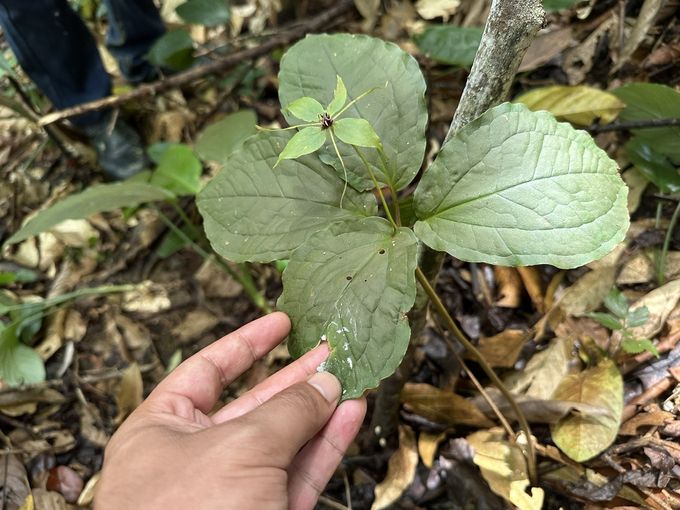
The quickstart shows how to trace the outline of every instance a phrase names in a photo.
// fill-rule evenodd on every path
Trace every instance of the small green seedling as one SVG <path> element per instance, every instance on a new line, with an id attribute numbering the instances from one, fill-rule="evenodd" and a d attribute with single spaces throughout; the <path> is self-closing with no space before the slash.
<path id="1" fill-rule="evenodd" d="M 626 296 L 616 287 L 613 287 L 605 299 L 604 305 L 612 313 L 604 313 L 594 312 L 589 314 L 589 316 L 605 327 L 613 331 L 621 331 L 622 338 L 621 347 L 627 352 L 635 354 L 645 351 L 650 352 L 659 358 L 659 353 L 653 343 L 650 339 L 640 339 L 636 338 L 632 329 L 643 325 L 648 321 L 650 314 L 648 308 L 643 306 L 630 311 Z"/>

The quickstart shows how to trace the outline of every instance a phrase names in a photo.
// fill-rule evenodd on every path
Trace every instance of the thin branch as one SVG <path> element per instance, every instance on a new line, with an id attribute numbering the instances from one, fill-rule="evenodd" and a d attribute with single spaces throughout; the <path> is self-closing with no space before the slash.
<path id="1" fill-rule="evenodd" d="M 46 115 L 37 122 L 42 126 L 63 119 L 89 112 L 117 107 L 134 100 L 152 96 L 165 89 L 179 87 L 210 74 L 222 73 L 243 62 L 260 56 L 302 37 L 308 33 L 320 30 L 325 30 L 330 26 L 334 25 L 342 13 L 348 10 L 354 5 L 352 0 L 344 0 L 305 23 L 294 27 L 268 40 L 256 47 L 236 52 L 232 54 L 204 65 L 195 67 L 171 77 L 147 84 L 141 85 L 134 90 L 117 96 L 111 96 L 79 105 Z"/>
<path id="2" fill-rule="evenodd" d="M 628 130 L 665 127 L 680 126 L 680 118 L 666 118 L 662 119 L 652 119 L 608 124 L 604 125 L 595 124 L 587 127 L 585 130 L 592 134 L 595 134 L 603 132 Z"/>

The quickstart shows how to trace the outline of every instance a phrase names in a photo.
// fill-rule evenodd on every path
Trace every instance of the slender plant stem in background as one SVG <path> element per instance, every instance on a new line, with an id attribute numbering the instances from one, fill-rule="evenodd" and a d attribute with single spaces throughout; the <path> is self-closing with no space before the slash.
<path id="1" fill-rule="evenodd" d="M 527 462 L 528 473 L 532 486 L 536 486 L 538 482 L 535 453 L 533 447 L 531 429 L 518 404 L 489 364 L 486 361 L 482 355 L 465 336 L 455 323 L 420 268 L 416 268 L 416 277 L 418 281 L 424 289 L 438 313 L 443 319 L 447 327 L 456 338 L 477 361 L 480 366 L 507 400 L 513 410 L 520 425 L 526 436 L 526 448 L 525 455 Z"/>
<path id="2" fill-rule="evenodd" d="M 395 230 L 399 228 L 394 220 L 388 207 L 383 193 L 381 188 L 369 164 L 365 158 L 356 145 L 352 145 L 352 146 L 362 160 L 370 176 L 379 195 L 388 220 L 389 220 Z"/>
<path id="3" fill-rule="evenodd" d="M 657 277 L 659 286 L 663 285 L 665 281 L 665 263 L 671 240 L 673 231 L 674 231 L 680 211 L 680 202 L 678 202 L 670 221 L 665 237 L 658 268 L 658 275 Z"/>
<path id="4" fill-rule="evenodd" d="M 660 251 L 657 245 L 654 249 L 654 264 L 656 269 L 657 275 L 657 285 L 661 287 L 663 278 L 658 277 L 663 274 L 663 266 L 660 265 Z M 657 203 L 656 211 L 654 228 L 658 231 L 660 228 L 661 217 L 663 209 L 663 205 L 660 199 Z"/>
<path id="5" fill-rule="evenodd" d="M 258 307 L 267 314 L 272 312 L 264 297 L 258 290 L 248 272 L 243 272 L 248 274 L 248 278 L 245 278 L 234 271 L 228 265 L 213 254 L 209 254 L 199 245 L 192 240 L 178 227 L 163 214 L 153 203 L 150 207 L 155 210 L 164 224 L 184 242 L 188 245 L 205 260 L 209 260 L 235 279 L 244 289 L 254 303 Z"/>

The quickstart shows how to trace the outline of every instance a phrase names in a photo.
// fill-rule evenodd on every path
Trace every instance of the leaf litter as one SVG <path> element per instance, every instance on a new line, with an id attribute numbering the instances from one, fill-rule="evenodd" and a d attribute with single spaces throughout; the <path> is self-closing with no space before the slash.
<path id="1" fill-rule="evenodd" d="M 447 503 L 493 508 L 627 507 L 675 508 L 680 487 L 680 305 L 680 234 L 666 231 L 678 201 L 664 186 L 671 182 L 660 162 L 680 163 L 661 145 L 674 131 L 662 131 L 658 145 L 640 129 L 597 134 L 598 128 L 630 118 L 623 94 L 612 100 L 619 86 L 637 82 L 678 86 L 678 13 L 652 0 L 643 2 L 570 2 L 548 15 L 546 27 L 534 41 L 510 96 L 519 102 L 533 96 L 536 106 L 588 129 L 618 163 L 628 185 L 633 225 L 626 239 L 605 262 L 563 272 L 547 266 L 513 269 L 446 260 L 437 287 L 445 304 L 492 363 L 533 423 L 543 482 L 528 495 L 521 438 L 514 433 L 513 414 L 484 378 L 485 396 L 471 383 L 479 368 L 471 361 L 469 374 L 455 365 L 436 323 L 430 322 L 415 352 L 409 380 L 401 394 L 399 436 L 376 446 L 367 423 L 341 468 L 348 474 L 353 508 L 446 508 Z M 51 308 L 28 342 L 46 363 L 45 382 L 0 387 L 0 430 L 5 453 L 0 461 L 6 508 L 69 508 L 90 506 L 106 443 L 116 427 L 179 359 L 187 356 L 259 315 L 240 284 L 184 247 L 162 259 L 156 249 L 170 234 L 155 210 L 112 211 L 52 226 L 51 232 L 3 249 L 0 276 L 30 269 L 36 279 L 1 284 L 24 302 L 52 298 L 87 286 L 135 283 L 126 294 L 89 295 Z M 0 191 L 0 234 L 4 242 L 29 220 L 30 213 L 100 182 L 87 161 L 86 147 L 75 145 L 83 160 L 64 159 L 24 118 L 2 115 L 0 157 L 3 164 Z M 340 31 L 373 30 L 413 53 L 428 73 L 428 99 L 436 106 L 427 137 L 441 142 L 465 82 L 465 68 L 452 69 L 428 56 L 437 54 L 415 45 L 410 36 L 444 21 L 458 27 L 482 27 L 491 2 L 452 1 L 392 2 L 385 13 L 377 2 L 361 2 L 359 12 L 341 22 Z M 257 113 L 259 124 L 284 123 L 275 102 L 275 56 L 267 54 L 258 62 L 259 76 L 248 70 L 233 90 L 208 81 L 135 104 L 140 117 L 148 117 L 156 141 L 190 141 L 208 125 L 247 106 Z M 625 352 L 618 334 L 587 315 L 608 312 L 604 300 L 616 284 L 631 311 L 647 307 L 650 319 L 631 329 L 635 338 L 650 340 L 660 354 Z M 229 30 L 209 29 L 206 43 L 218 45 L 239 32 L 258 34 L 275 19 L 276 2 L 251 2 L 234 8 L 234 22 Z M 220 403 L 225 404 L 289 361 L 286 352 L 270 356 L 224 391 Z M 251 276 L 271 304 L 281 292 L 280 273 L 271 265 L 250 264 Z M 637 136 L 661 155 L 644 165 L 628 143 Z M 196 148 L 213 162 L 227 159 L 212 143 L 214 127 Z M 336 474 L 323 494 L 346 506 L 344 481 Z M 325 2 L 290 13 L 301 20 L 329 6 Z M 179 200 L 185 214 L 198 218 L 192 197 Z M 513 432 L 497 427 L 498 418 L 489 401 L 506 417 Z M 177 221 L 175 209 L 161 207 L 162 212 Z"/>

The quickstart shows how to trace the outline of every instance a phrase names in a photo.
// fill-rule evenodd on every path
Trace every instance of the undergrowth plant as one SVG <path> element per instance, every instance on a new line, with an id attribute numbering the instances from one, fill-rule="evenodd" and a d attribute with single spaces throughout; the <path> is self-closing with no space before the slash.
<path id="1" fill-rule="evenodd" d="M 557 121 L 547 112 L 531 112 L 522 104 L 501 104 L 472 121 L 444 146 L 436 160 L 427 168 L 412 197 L 396 198 L 413 182 L 424 160 L 426 115 L 424 79 L 416 61 L 393 44 L 365 36 L 343 35 L 312 35 L 292 46 L 281 61 L 279 96 L 285 118 L 294 126 L 297 118 L 309 123 L 290 131 L 265 131 L 247 141 L 241 150 L 231 155 L 226 168 L 216 175 L 197 197 L 207 234 L 216 252 L 237 262 L 291 259 L 283 274 L 284 290 L 277 306 L 292 318 L 289 351 L 296 358 L 326 340 L 332 351 L 322 368 L 336 374 L 343 384 L 343 400 L 355 398 L 394 372 L 406 352 L 410 334 L 407 313 L 414 304 L 417 280 L 435 303 L 441 305 L 417 264 L 419 242 L 465 261 L 514 266 L 544 264 L 570 269 L 606 255 L 623 237 L 628 225 L 627 192 L 615 165 L 587 134 Z M 373 128 L 346 132 L 341 144 L 327 134 L 339 112 L 356 124 Z M 392 196 L 393 215 L 387 207 L 386 191 Z M 415 218 L 413 224 L 402 224 L 402 218 Z"/>

